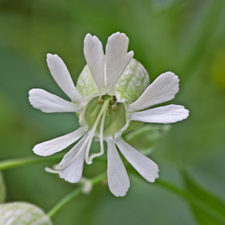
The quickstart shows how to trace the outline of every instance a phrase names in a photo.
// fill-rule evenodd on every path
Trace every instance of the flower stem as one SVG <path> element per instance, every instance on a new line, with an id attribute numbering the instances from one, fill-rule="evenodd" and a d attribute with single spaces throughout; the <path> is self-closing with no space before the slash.
<path id="1" fill-rule="evenodd" d="M 48 158 L 40 157 L 28 157 L 24 158 L 14 159 L 7 160 L 0 162 L 0 169 L 1 171 L 4 170 L 13 168 L 23 166 L 32 164 L 42 162 L 54 161 L 62 158 L 62 155 L 56 155 L 58 156 L 46 157 Z"/>
<path id="2" fill-rule="evenodd" d="M 48 212 L 48 216 L 51 218 L 59 211 L 68 203 L 73 199 L 82 194 L 83 185 L 77 188 L 77 189 L 66 196 L 61 200 Z M 106 177 L 106 173 L 105 172 L 89 180 L 93 186 L 94 186 L 103 181 Z"/>

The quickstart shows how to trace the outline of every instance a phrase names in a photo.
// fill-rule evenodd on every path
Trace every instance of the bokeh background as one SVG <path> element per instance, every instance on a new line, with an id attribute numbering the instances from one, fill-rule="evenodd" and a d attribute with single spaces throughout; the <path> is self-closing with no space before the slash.
<path id="1" fill-rule="evenodd" d="M 159 75 L 166 71 L 173 71 L 180 77 L 180 90 L 176 97 L 171 103 L 183 105 L 191 111 L 188 119 L 173 125 L 170 130 L 155 147 L 155 151 L 149 156 L 160 166 L 160 178 L 183 188 L 187 186 L 182 172 L 183 168 L 200 187 L 221 199 L 225 199 L 225 51 L 225 0 L 219 0 L 76 0 L 0 0 L 0 160 L 33 156 L 32 148 L 35 144 L 70 132 L 78 127 L 77 117 L 73 113 L 53 114 L 46 114 L 33 108 L 28 101 L 28 91 L 32 88 L 38 87 L 67 99 L 50 75 L 45 59 L 47 53 L 56 53 L 63 59 L 69 69 L 75 83 L 85 63 L 83 52 L 83 39 L 87 33 L 98 36 L 105 47 L 108 36 L 117 31 L 124 32 L 130 39 L 129 49 L 135 52 L 134 58 L 141 62 L 147 70 L 152 81 Z M 208 224 L 218 224 L 213 222 L 201 223 L 188 202 L 184 198 L 156 183 L 151 185 L 138 175 L 129 167 L 131 182 L 131 187 L 125 198 L 116 198 L 109 191 L 106 185 L 95 187 L 92 193 L 86 196 L 80 196 L 64 207 L 53 219 L 54 225 L 84 225 L 88 224 L 95 225 L 113 224 L 120 225 L 127 224 L 131 225 L 142 224 L 162 225 L 169 224 L 177 225 Z M 7 201 L 25 201 L 33 203 L 41 207 L 47 212 L 63 197 L 72 191 L 77 186 L 60 179 L 57 175 L 49 174 L 44 171 L 44 166 L 51 166 L 59 161 L 47 162 L 2 171 L 7 188 Z M 106 162 L 104 158 L 95 160 L 94 165 L 85 165 L 84 172 L 85 177 L 91 177 L 106 169 Z M 203 199 L 207 199 L 203 192 Z"/>

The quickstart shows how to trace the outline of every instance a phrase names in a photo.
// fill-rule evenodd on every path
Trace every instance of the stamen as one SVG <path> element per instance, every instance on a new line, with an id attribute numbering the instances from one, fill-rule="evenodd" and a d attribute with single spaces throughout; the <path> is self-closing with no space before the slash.
<path id="1" fill-rule="evenodd" d="M 103 104 L 104 102 L 104 98 L 103 100 L 101 95 L 96 101 L 97 104 Z"/>
<path id="2" fill-rule="evenodd" d="M 92 129 L 89 134 L 89 138 L 88 136 L 89 141 L 86 149 L 85 156 L 85 160 L 87 164 L 91 164 L 92 162 L 93 161 L 89 159 L 89 154 L 92 141 L 92 140 L 94 136 L 95 131 L 97 127 L 98 123 L 95 122 L 95 123 Z M 96 123 L 96 127 L 95 125 Z"/>
<path id="3" fill-rule="evenodd" d="M 90 136 L 90 137 L 87 148 L 85 155 L 85 160 L 87 164 L 91 164 L 92 162 L 93 157 L 90 157 L 89 159 L 89 153 L 93 137 L 96 130 L 98 124 L 103 114 L 105 114 L 106 111 L 107 113 L 108 108 L 108 104 L 110 100 L 111 99 L 107 99 L 107 101 L 106 99 L 99 114 L 89 134 Z M 102 144 L 103 148 L 103 154 L 104 152 L 104 147 Z M 103 133 L 102 135 L 102 140 L 103 138 Z M 102 150 L 101 148 L 100 153 Z M 98 152 L 97 154 L 99 154 Z M 101 140 L 100 141 L 101 143 Z M 103 140 L 102 141 L 103 143 Z"/>
<path id="4" fill-rule="evenodd" d="M 100 151 L 99 153 L 95 153 L 90 156 L 89 159 L 91 161 L 96 157 L 101 156 L 104 152 L 103 137 L 104 125 L 105 119 L 107 112 L 107 110 L 105 110 L 102 117 L 101 121 L 100 130 Z"/>
<path id="5" fill-rule="evenodd" d="M 58 169 L 54 169 L 47 167 L 45 167 L 45 171 L 50 173 L 57 174 L 59 173 L 59 170 Z"/>
<path id="6" fill-rule="evenodd" d="M 115 111 L 117 110 L 117 104 L 116 106 L 115 104 L 111 106 L 112 110 Z"/>
<path id="7" fill-rule="evenodd" d="M 114 96 L 111 96 L 110 101 L 111 104 L 114 104 L 115 103 L 115 99 Z"/>
<path id="8" fill-rule="evenodd" d="M 111 106 L 112 111 L 115 111 L 113 112 L 118 111 L 120 110 L 120 106 L 121 105 L 117 104 L 117 102 Z"/>
<path id="9" fill-rule="evenodd" d="M 59 165 L 60 168 L 58 170 L 54 170 L 49 168 L 47 170 L 50 172 L 54 173 L 58 173 L 69 167 L 79 155 L 81 151 L 83 151 L 85 147 L 86 147 L 85 158 L 85 160 L 87 164 L 91 164 L 93 159 L 94 158 L 104 153 L 103 138 L 103 132 L 104 124 L 106 113 L 108 109 L 108 104 L 110 100 L 111 99 L 107 99 L 105 102 L 103 99 L 104 103 L 93 126 L 91 130 L 88 134 L 83 137 L 84 142 L 77 153 L 76 154 L 70 161 L 67 165 Z M 93 138 L 98 124 L 101 118 L 103 119 L 103 122 L 101 122 L 100 130 L 101 134 L 100 137 L 100 141 L 101 149 L 99 153 L 93 154 L 89 159 L 89 154 L 92 141 Z M 87 148 L 86 146 L 87 145 Z"/>

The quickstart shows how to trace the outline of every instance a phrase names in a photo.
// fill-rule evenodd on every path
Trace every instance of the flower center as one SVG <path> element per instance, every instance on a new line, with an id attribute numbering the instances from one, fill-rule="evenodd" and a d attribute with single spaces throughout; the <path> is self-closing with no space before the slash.
<path id="1" fill-rule="evenodd" d="M 124 127 L 126 123 L 126 119 L 125 110 L 123 103 L 118 103 L 115 96 L 105 95 L 99 98 L 94 98 L 88 105 L 86 109 L 84 114 L 84 118 L 89 128 L 88 138 L 89 140 L 87 146 L 86 156 L 85 157 L 88 164 L 92 163 L 92 159 L 103 154 L 104 150 L 103 142 L 104 138 L 111 136 L 112 137 Z M 99 137 L 101 149 L 99 153 L 92 154 L 89 158 L 89 152 L 92 140 L 94 136 Z"/>
<path id="2" fill-rule="evenodd" d="M 105 95 L 100 98 L 94 98 L 88 105 L 85 112 L 84 117 L 89 127 L 89 129 L 93 129 L 94 124 L 98 123 L 95 132 L 95 136 L 99 136 L 101 131 L 101 128 L 103 133 L 103 137 L 114 136 L 114 134 L 118 132 L 124 127 L 126 123 L 126 119 L 125 110 L 123 103 L 118 103 L 115 96 L 114 96 Z M 99 115 L 102 118 L 98 119 Z"/>

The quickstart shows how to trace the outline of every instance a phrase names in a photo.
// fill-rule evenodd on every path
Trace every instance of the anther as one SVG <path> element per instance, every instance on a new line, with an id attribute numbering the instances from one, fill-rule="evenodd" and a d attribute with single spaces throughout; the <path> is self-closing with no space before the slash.
<path id="1" fill-rule="evenodd" d="M 117 111 L 117 105 L 115 104 L 111 106 L 111 108 L 113 111 Z"/>
<path id="2" fill-rule="evenodd" d="M 117 101 L 116 100 L 115 96 L 111 96 L 110 103 L 113 104 Z"/>
<path id="3" fill-rule="evenodd" d="M 104 102 L 105 101 L 101 98 L 100 98 L 96 100 L 96 103 L 99 104 L 103 104 Z"/>

